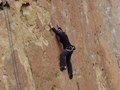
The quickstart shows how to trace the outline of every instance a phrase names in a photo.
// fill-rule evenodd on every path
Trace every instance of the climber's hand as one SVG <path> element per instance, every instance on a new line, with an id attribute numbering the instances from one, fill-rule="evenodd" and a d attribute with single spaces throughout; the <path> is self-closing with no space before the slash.
<path id="1" fill-rule="evenodd" d="M 50 28 L 54 28 L 53 27 L 52 23 L 49 24 Z"/>
<path id="2" fill-rule="evenodd" d="M 57 27 L 60 27 L 59 23 L 57 23 Z"/>

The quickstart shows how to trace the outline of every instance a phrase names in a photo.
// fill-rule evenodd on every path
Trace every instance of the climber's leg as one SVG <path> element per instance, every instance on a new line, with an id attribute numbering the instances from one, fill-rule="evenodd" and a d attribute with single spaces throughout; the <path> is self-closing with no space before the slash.
<path id="1" fill-rule="evenodd" d="M 69 78 L 72 79 L 73 78 L 73 74 L 72 65 L 70 60 L 73 52 L 71 52 L 67 55 L 66 60 L 66 61 L 68 69 Z"/>
<path id="2" fill-rule="evenodd" d="M 66 56 L 70 53 L 68 51 L 64 50 L 63 50 L 60 55 L 60 70 L 62 71 L 66 69 Z"/>

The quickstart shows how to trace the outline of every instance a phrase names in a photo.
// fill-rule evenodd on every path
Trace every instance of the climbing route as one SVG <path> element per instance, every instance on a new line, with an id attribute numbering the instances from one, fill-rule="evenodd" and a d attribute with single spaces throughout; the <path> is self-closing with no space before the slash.
<path id="1" fill-rule="evenodd" d="M 3 1 L 3 5 L 2 6 L 4 13 L 6 23 L 6 27 L 7 29 L 9 42 L 11 54 L 12 59 L 13 63 L 14 72 L 16 83 L 16 89 L 18 90 L 22 90 L 19 77 L 18 70 L 16 62 L 15 52 L 14 51 L 14 47 L 12 39 L 12 35 L 10 23 L 9 18 L 8 12 L 8 8 L 9 6 L 7 2 L 6 3 L 5 5 L 4 3 L 6 2 Z"/>

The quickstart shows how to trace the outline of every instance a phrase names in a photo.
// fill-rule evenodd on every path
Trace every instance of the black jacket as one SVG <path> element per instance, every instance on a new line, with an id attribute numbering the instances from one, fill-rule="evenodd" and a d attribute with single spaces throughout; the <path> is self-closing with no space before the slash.
<path id="1" fill-rule="evenodd" d="M 67 35 L 63 33 L 58 33 L 58 31 L 53 27 L 52 29 L 56 35 L 58 35 L 60 37 L 60 41 L 63 45 L 64 50 L 65 48 L 70 46 L 71 45 Z M 59 29 L 61 29 L 60 26 Z"/>

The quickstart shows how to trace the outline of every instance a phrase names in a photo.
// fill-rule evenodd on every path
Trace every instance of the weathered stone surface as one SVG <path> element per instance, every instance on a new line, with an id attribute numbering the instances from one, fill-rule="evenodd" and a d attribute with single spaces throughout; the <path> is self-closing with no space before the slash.
<path id="1" fill-rule="evenodd" d="M 11 29 L 13 43 L 14 47 L 16 64 L 18 72 L 20 83 L 22 90 L 120 90 L 120 73 L 119 69 L 120 53 L 120 29 L 119 31 L 120 25 L 119 19 L 120 14 L 119 9 L 120 11 L 120 1 L 118 0 L 85 0 L 8 0 L 9 8 L 5 9 L 5 13 L 8 10 L 9 17 Z M 0 90 L 18 90 L 17 88 L 15 74 L 13 65 L 13 61 L 11 57 L 7 28 L 6 27 L 5 17 L 2 7 L 0 10 L 0 54 Z M 58 22 L 68 35 L 72 44 L 77 48 L 73 54 L 71 61 L 73 65 L 74 77 L 72 80 L 69 80 L 67 71 L 61 72 L 59 69 L 59 55 L 61 51 L 61 46 L 56 38 L 55 34 L 50 30 L 49 25 L 51 21 L 56 28 L 56 23 Z"/>

